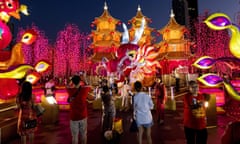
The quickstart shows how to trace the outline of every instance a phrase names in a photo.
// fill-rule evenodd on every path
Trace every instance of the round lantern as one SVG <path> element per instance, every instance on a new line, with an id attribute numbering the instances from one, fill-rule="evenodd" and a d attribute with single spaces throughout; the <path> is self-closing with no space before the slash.
<path id="1" fill-rule="evenodd" d="M 0 22 L 0 50 L 1 50 L 7 47 L 10 43 L 12 39 L 12 35 L 10 30 L 8 26 L 4 23 L 1 21 Z"/>

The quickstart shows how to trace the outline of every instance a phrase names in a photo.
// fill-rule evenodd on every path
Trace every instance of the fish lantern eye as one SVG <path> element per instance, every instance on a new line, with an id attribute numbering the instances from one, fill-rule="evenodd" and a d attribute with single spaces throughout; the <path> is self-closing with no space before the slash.
<path id="1" fill-rule="evenodd" d="M 28 38 L 29 40 L 29 35 L 26 35 L 26 37 L 25 35 L 23 39 L 27 40 Z"/>
<path id="2" fill-rule="evenodd" d="M 21 42 L 25 44 L 29 45 L 36 41 L 37 35 L 37 34 L 34 30 L 30 29 L 26 31 L 25 32 L 22 36 Z"/>
<path id="3" fill-rule="evenodd" d="M 131 53 L 131 54 L 128 55 L 131 57 L 135 56 Z"/>
<path id="4" fill-rule="evenodd" d="M 133 60 L 136 54 L 136 51 L 134 50 L 132 50 L 127 53 L 127 54 L 130 59 Z"/>
<path id="5" fill-rule="evenodd" d="M 13 7 L 12 3 L 8 2 L 7 3 L 7 7 L 12 9 Z"/>
<path id="6" fill-rule="evenodd" d="M 29 45 L 33 43 L 36 39 L 36 35 L 34 35 L 30 33 L 25 33 L 22 38 L 21 42 L 23 42 L 25 44 Z"/>

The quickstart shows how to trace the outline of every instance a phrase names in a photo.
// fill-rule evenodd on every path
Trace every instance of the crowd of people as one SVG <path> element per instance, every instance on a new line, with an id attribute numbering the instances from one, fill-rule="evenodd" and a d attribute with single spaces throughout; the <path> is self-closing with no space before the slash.
<path id="1" fill-rule="evenodd" d="M 151 128 L 154 123 L 152 112 L 154 105 L 152 98 L 147 91 L 144 90 L 141 82 L 137 81 L 131 86 L 127 78 L 125 80 L 120 90 L 118 90 L 118 86 L 107 79 L 102 78 L 99 82 L 100 97 L 103 105 L 102 124 L 102 133 L 107 143 L 119 143 L 119 139 L 121 134 L 114 130 L 113 124 L 117 114 L 116 113 L 115 100 L 114 95 L 121 93 L 123 110 L 132 110 L 134 118 L 137 124 L 138 130 L 136 133 L 136 138 L 139 144 L 142 144 L 143 135 L 145 130 L 145 132 L 148 144 L 152 144 L 151 132 Z M 205 103 L 209 101 L 209 96 L 199 93 L 198 81 L 190 81 L 188 84 L 189 89 L 188 93 L 184 95 L 184 103 L 183 122 L 186 141 L 186 144 L 207 144 L 208 134 L 206 126 L 207 124 Z M 81 144 L 87 144 L 87 120 L 88 116 L 87 103 L 87 97 L 93 89 L 92 86 L 87 85 L 79 75 L 74 75 L 70 80 L 66 87 L 69 96 L 68 100 L 70 107 L 69 113 L 70 117 L 70 129 L 72 137 L 72 144 L 79 144 L 79 134 L 80 136 Z M 35 108 L 35 99 L 32 93 L 32 85 L 30 82 L 22 81 L 21 85 L 21 89 L 16 99 L 19 110 L 18 127 L 17 131 L 21 138 L 21 143 L 26 144 L 28 140 L 30 144 L 34 142 L 34 134 L 37 128 L 37 124 L 34 124 L 34 120 L 38 119 Z M 156 123 L 160 124 L 164 124 L 164 106 L 167 99 L 167 89 L 160 77 L 156 77 L 153 87 L 156 100 Z M 234 122 L 229 124 L 222 137 L 222 144 L 232 143 L 233 144 L 238 144 L 240 140 L 233 130 L 236 131 L 239 126 L 239 122 Z M 54 95 L 54 84 L 48 83 L 46 86 L 45 96 Z M 113 137 L 118 140 L 114 142 Z M 29 123 L 30 119 L 32 123 Z"/>

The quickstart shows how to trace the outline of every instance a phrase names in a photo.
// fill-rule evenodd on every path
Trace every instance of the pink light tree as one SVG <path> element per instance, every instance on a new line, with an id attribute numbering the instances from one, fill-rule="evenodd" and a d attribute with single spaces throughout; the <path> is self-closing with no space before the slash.
<path id="1" fill-rule="evenodd" d="M 91 62 L 89 58 L 90 58 L 90 57 L 93 53 L 92 49 L 90 48 L 89 47 L 90 43 L 91 45 L 91 39 L 89 38 L 89 34 L 87 33 L 81 33 L 80 36 L 81 34 L 81 39 L 80 44 L 81 48 L 80 49 L 80 70 L 85 70 L 83 71 L 89 72 L 91 68 Z"/>
<path id="2" fill-rule="evenodd" d="M 81 45 L 81 40 L 82 36 L 80 33 L 80 31 L 77 25 L 73 24 L 67 24 L 63 30 L 58 33 L 55 45 L 54 60 L 54 76 L 63 77 L 68 77 L 80 71 L 80 67 L 81 57 L 80 53 Z"/>

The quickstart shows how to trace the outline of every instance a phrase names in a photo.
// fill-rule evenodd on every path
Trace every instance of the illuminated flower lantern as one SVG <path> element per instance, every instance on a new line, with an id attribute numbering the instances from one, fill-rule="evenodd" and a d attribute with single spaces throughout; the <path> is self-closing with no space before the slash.
<path id="1" fill-rule="evenodd" d="M 90 46 L 93 50 L 94 53 L 91 59 L 93 62 L 97 62 L 101 61 L 103 57 L 105 57 L 109 60 L 115 59 L 115 53 L 117 49 L 120 45 L 121 35 L 121 33 L 116 30 L 116 25 L 121 23 L 120 22 L 119 20 L 112 17 L 109 12 L 108 9 L 106 2 L 105 1 L 104 10 L 101 16 L 96 18 L 95 19 L 92 23 L 92 26 L 96 26 L 96 30 L 92 30 L 91 36 L 93 41 L 91 45 Z"/>
<path id="2" fill-rule="evenodd" d="M 135 18 L 134 16 L 130 21 L 129 19 L 129 23 L 133 26 L 129 29 L 129 34 L 130 40 L 133 40 L 135 35 L 136 30 L 140 28 L 142 22 L 142 18 L 145 18 L 146 22 L 145 21 L 144 31 L 139 41 L 138 40 L 138 44 L 140 47 L 144 45 L 144 44 L 147 45 L 152 45 L 152 42 L 154 38 L 152 36 L 153 28 L 150 28 L 147 24 L 152 22 L 150 18 L 148 18 L 145 16 L 143 14 L 139 5 L 137 11 Z"/>
<path id="3" fill-rule="evenodd" d="M 145 53 L 147 49 L 152 49 L 149 47 L 149 48 L 145 46 L 151 46 L 152 46 L 152 42 L 154 42 L 155 38 L 152 36 L 153 28 L 149 27 L 148 24 L 153 22 L 152 21 L 152 20 L 144 15 L 142 12 L 140 5 L 139 5 L 137 9 L 137 11 L 136 15 L 127 23 L 131 24 L 131 28 L 127 31 L 129 31 L 129 37 L 130 41 L 134 40 L 135 38 L 136 32 L 141 26 L 143 17 L 145 19 L 145 23 L 143 32 L 141 37 L 137 43 L 137 44 L 140 48 L 143 53 L 144 50 L 146 60 L 148 61 L 149 56 L 146 56 L 150 54 L 151 53 Z M 154 80 L 155 73 L 156 72 L 151 70 L 152 72 L 151 76 L 146 76 L 149 74 L 144 74 L 143 70 L 142 72 L 138 71 L 138 77 L 140 77 L 140 72 L 142 76 L 142 78 L 144 77 L 143 85 L 148 86 L 152 84 Z M 137 72 L 135 71 L 134 71 L 135 73 Z M 146 68 L 146 65 L 145 66 Z"/>
<path id="4" fill-rule="evenodd" d="M 113 20 L 109 21 L 109 15 L 105 2 L 104 12 L 100 18 L 96 18 L 93 24 L 96 24 L 97 30 L 92 32 L 93 42 L 91 46 L 93 48 L 94 54 L 92 57 L 92 61 L 98 62 L 96 68 L 93 69 L 97 71 L 102 67 L 108 74 L 113 73 L 117 76 L 117 82 L 123 81 L 125 77 L 129 77 L 132 83 L 137 80 L 142 81 L 144 86 L 149 86 L 153 83 L 157 68 L 161 67 L 158 61 L 155 60 L 158 54 L 154 47 L 151 44 L 152 37 L 150 35 L 152 29 L 147 26 L 145 18 L 141 13 L 139 9 L 138 15 L 134 18 L 138 22 L 132 25 L 132 30 L 128 30 L 126 25 L 123 24 L 124 33 L 116 32 L 116 24 L 120 23 L 115 21 L 114 25 L 110 25 Z M 110 31 L 115 31 L 116 35 L 113 37 L 108 37 Z M 103 38 L 111 38 L 107 40 Z M 120 36 L 122 40 L 120 43 Z M 147 35 L 144 35 L 145 31 Z M 142 37 L 142 33 L 144 36 L 146 37 Z M 143 44 L 140 47 L 139 44 Z M 139 43 L 140 39 L 142 41 Z"/>
<path id="5" fill-rule="evenodd" d="M 168 75 L 175 71 L 179 74 L 181 74 L 180 76 L 184 76 L 182 74 L 186 74 L 190 72 L 188 70 L 190 65 L 189 61 L 190 55 L 190 41 L 185 38 L 184 35 L 189 31 L 186 27 L 179 24 L 175 20 L 173 11 L 171 9 L 170 19 L 167 25 L 158 31 L 162 36 L 163 40 L 160 43 L 156 44 L 156 48 L 157 46 L 159 50 L 159 59 L 161 62 L 162 67 L 163 67 L 161 72 L 165 78 L 163 78 L 167 81 L 172 78 Z"/>

